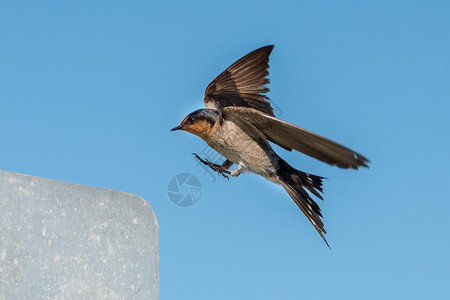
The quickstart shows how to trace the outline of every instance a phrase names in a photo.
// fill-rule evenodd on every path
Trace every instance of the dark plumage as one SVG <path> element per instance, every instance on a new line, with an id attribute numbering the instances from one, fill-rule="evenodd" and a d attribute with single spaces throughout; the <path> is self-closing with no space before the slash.
<path id="1" fill-rule="evenodd" d="M 360 154 L 335 142 L 300 127 L 281 120 L 274 116 L 267 93 L 269 56 L 274 46 L 265 46 L 248 54 L 231 65 L 209 84 L 205 92 L 204 102 L 207 109 L 198 110 L 188 115 L 174 130 L 182 129 L 200 137 L 219 153 L 228 159 L 221 165 L 217 165 L 197 157 L 205 164 L 225 177 L 229 174 L 237 177 L 241 172 L 246 171 L 261 175 L 267 179 L 282 186 L 313 225 L 327 245 L 321 211 L 318 205 L 313 199 L 311 194 L 318 198 L 323 199 L 321 195 L 323 177 L 306 173 L 293 168 L 275 153 L 269 142 L 276 144 L 289 151 L 296 150 L 331 165 L 335 165 L 339 167 L 357 169 L 361 167 L 368 167 L 369 160 Z M 236 163 L 237 168 L 230 172 L 226 170 Z"/>
<path id="2" fill-rule="evenodd" d="M 219 118 L 219 114 L 217 110 L 209 109 L 199 109 L 189 114 L 186 121 L 190 125 L 196 123 L 194 122 L 205 120 L 212 125 L 214 125 Z"/>
<path id="3" fill-rule="evenodd" d="M 258 49 L 248 54 L 234 63 L 213 80 L 208 86 L 205 92 L 204 101 L 206 107 L 220 110 L 225 107 L 232 106 L 241 106 L 256 109 L 269 115 L 273 115 L 273 110 L 268 100 L 268 96 L 263 95 L 270 90 L 265 85 L 269 83 L 268 74 L 268 68 L 269 56 L 273 48 L 272 44 Z"/>

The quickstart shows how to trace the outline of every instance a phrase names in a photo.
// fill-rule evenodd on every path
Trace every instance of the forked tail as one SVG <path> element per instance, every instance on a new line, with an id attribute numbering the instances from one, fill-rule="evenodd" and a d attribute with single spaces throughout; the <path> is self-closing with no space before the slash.
<path id="1" fill-rule="evenodd" d="M 277 174 L 280 182 L 283 187 L 312 224 L 330 249 L 331 249 L 327 241 L 324 236 L 326 233 L 321 217 L 322 217 L 321 210 L 317 203 L 313 200 L 310 194 L 305 189 L 305 188 L 312 194 L 322 200 L 323 199 L 319 192 L 323 192 L 322 187 L 322 180 L 325 178 L 303 172 L 292 167 L 280 158 L 279 167 Z"/>

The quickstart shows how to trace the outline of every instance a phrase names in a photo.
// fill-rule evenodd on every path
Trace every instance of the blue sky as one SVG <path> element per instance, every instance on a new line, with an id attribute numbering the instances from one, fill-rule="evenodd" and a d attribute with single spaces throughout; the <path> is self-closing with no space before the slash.
<path id="1" fill-rule="evenodd" d="M 450 47 L 450 2 L 446 1 L 199 1 L 67 2 L 30 1 L 26 2 L 1 2 L 0 7 L 0 100 L 0 169 L 132 193 L 145 198 L 155 211 L 160 224 L 160 261 L 161 299 L 443 299 L 448 297 L 450 229 L 449 211 Z M 372 162 L 369 169 L 354 171 L 338 169 L 299 154 L 275 148 L 281 156 L 296 168 L 326 177 L 322 206 L 331 252 L 282 188 L 251 174 L 228 180 L 218 178 L 214 181 L 199 168 L 190 153 L 204 150 L 204 141 L 186 133 L 169 131 L 188 113 L 203 106 L 203 92 L 209 82 L 232 62 L 254 49 L 267 44 L 275 44 L 270 63 L 270 97 L 282 110 L 281 118 L 333 139 L 367 156 Z M 196 204 L 180 209 L 169 200 L 166 187 L 175 175 L 186 172 L 195 175 L 202 183 L 202 195 Z"/>

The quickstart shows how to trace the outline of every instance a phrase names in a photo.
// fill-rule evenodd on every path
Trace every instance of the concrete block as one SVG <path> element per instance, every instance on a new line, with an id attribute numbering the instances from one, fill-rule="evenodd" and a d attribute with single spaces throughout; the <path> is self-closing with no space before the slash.
<path id="1" fill-rule="evenodd" d="M 152 209 L 148 203 L 136 195 L 41 178 L 0 171 L 0 299 L 159 299 L 159 263 L 158 224 Z"/>

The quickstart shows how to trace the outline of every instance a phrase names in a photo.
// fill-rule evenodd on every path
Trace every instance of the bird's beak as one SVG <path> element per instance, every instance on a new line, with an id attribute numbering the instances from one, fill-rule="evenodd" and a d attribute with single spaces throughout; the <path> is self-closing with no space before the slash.
<path id="1" fill-rule="evenodd" d="M 183 127 L 179 125 L 180 126 L 177 126 L 171 129 L 171 131 L 174 131 L 182 129 Z"/>

